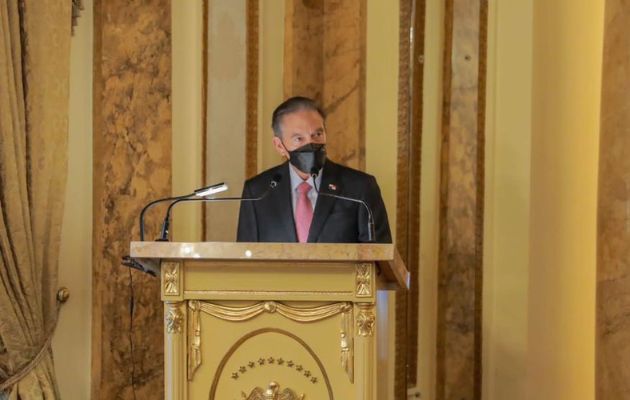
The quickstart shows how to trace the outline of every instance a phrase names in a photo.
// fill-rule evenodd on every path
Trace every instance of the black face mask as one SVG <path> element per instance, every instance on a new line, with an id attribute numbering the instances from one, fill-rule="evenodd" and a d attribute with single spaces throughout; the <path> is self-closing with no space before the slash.
<path id="1" fill-rule="evenodd" d="M 298 169 L 303 172 L 309 174 L 318 174 L 325 162 L 326 158 L 326 150 L 324 144 L 309 143 L 292 151 L 287 151 L 289 154 L 289 162 Z"/>

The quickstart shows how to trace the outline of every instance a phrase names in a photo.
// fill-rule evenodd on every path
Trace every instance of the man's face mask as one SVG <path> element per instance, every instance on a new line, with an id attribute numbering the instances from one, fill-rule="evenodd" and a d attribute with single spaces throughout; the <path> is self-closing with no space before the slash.
<path id="1" fill-rule="evenodd" d="M 289 154 L 289 162 L 299 170 L 307 174 L 318 174 L 325 162 L 326 158 L 326 150 L 324 144 L 309 143 L 298 148 L 292 151 L 287 151 Z"/>

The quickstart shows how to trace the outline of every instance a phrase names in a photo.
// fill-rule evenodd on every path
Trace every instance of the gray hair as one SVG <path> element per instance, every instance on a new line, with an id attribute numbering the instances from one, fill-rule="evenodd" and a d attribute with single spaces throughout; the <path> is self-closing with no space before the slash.
<path id="1" fill-rule="evenodd" d="M 281 125 L 282 119 L 285 115 L 293 113 L 297 111 L 306 110 L 316 111 L 325 121 L 326 116 L 323 110 L 313 99 L 299 96 L 295 96 L 286 100 L 277 107 L 272 114 L 272 127 L 275 136 L 281 138 L 282 134 Z"/>

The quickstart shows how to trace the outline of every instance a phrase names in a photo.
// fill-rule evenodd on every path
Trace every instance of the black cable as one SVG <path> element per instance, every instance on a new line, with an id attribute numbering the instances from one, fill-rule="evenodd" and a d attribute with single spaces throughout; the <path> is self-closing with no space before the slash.
<path id="1" fill-rule="evenodd" d="M 135 297 L 133 285 L 133 278 L 132 273 L 130 268 L 128 268 L 129 274 L 129 299 L 130 315 L 129 340 L 130 344 L 131 366 L 131 382 L 133 397 L 134 400 L 136 400 L 135 375 L 135 366 L 133 334 L 133 324 L 135 305 Z"/>

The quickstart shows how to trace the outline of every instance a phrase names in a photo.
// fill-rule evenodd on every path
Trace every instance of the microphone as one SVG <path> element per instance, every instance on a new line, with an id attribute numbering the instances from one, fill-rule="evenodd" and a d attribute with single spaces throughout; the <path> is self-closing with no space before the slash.
<path id="1" fill-rule="evenodd" d="M 375 229 L 373 216 L 372 212 L 370 208 L 366 202 L 362 200 L 340 195 L 332 194 L 334 193 L 321 192 L 317 187 L 316 179 L 318 172 L 312 170 L 311 175 L 313 179 L 314 188 L 318 195 L 320 195 L 343 200 L 354 202 L 360 204 L 364 206 L 368 214 L 368 242 L 375 242 Z"/>
<path id="2" fill-rule="evenodd" d="M 206 202 L 236 201 L 259 201 L 266 197 L 271 191 L 277 187 L 282 177 L 280 174 L 275 174 L 264 193 L 257 197 L 252 198 L 234 197 L 210 198 L 206 196 L 192 197 L 185 197 L 176 199 L 168 206 L 163 223 L 160 238 L 156 241 L 168 241 L 170 222 L 170 214 L 173 207 L 177 204 L 181 202 L 195 201 Z M 228 190 L 226 185 L 224 190 Z M 218 192 L 214 192 L 210 194 L 217 193 Z"/>
<path id="3" fill-rule="evenodd" d="M 144 241 L 144 216 L 147 210 L 156 204 L 167 201 L 176 201 L 181 199 L 190 198 L 196 196 L 207 196 L 211 194 L 227 190 L 227 185 L 226 187 L 224 183 L 220 183 L 197 189 L 192 193 L 185 195 L 181 196 L 169 197 L 159 199 L 149 202 L 142 210 L 139 217 L 140 237 L 140 241 Z"/>

